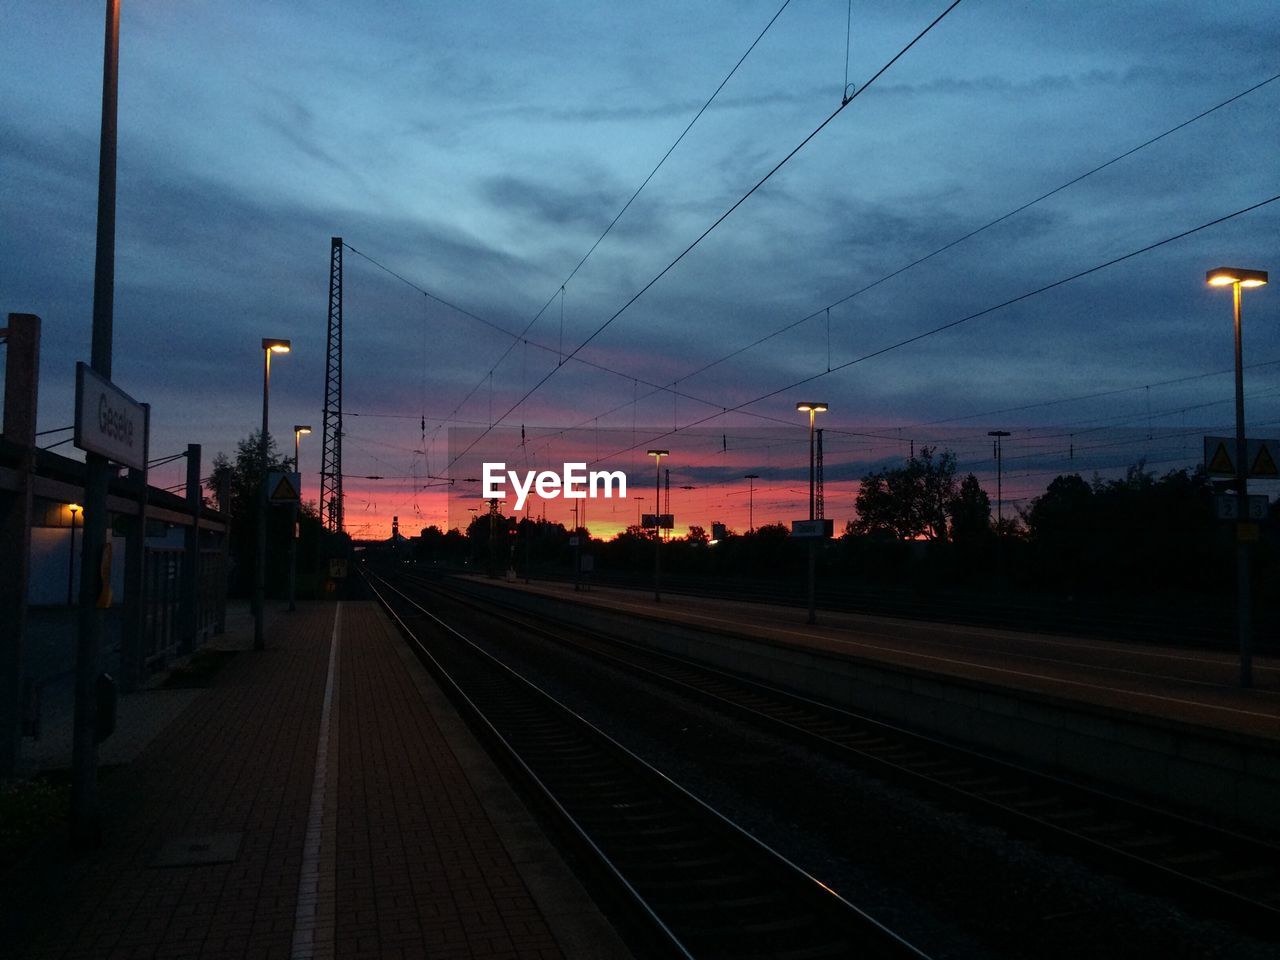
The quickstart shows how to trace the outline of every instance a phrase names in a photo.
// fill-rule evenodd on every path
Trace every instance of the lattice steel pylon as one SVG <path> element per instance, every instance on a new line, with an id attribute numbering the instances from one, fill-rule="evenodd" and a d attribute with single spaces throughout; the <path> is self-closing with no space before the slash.
<path id="1" fill-rule="evenodd" d="M 331 242 L 327 354 L 325 389 L 321 478 L 321 517 L 326 528 L 339 533 L 343 531 L 342 442 L 342 317 L 343 309 L 342 278 L 343 242 L 341 237 L 332 237 Z"/>
<path id="2" fill-rule="evenodd" d="M 820 428 L 815 433 L 816 446 L 815 451 L 815 508 L 814 519 L 825 519 L 825 507 L 823 465 L 823 432 Z"/>

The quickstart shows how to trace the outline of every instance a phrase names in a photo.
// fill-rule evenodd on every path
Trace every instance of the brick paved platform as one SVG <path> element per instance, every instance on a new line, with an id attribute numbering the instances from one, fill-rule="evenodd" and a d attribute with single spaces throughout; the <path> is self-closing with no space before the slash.
<path id="1" fill-rule="evenodd" d="M 197 698 L 132 763 L 104 771 L 105 845 L 69 865 L 41 864 L 45 887 L 32 898 L 26 943 L 0 944 L 0 955 L 46 958 L 573 958 L 629 956 L 437 688 L 374 603 L 311 604 L 268 621 L 268 650 L 254 653 L 248 635 L 231 638 L 236 652 Z"/>

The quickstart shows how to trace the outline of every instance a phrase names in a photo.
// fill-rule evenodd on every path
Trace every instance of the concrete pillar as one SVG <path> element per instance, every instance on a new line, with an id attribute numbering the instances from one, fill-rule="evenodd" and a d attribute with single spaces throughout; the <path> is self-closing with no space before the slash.
<path id="1" fill-rule="evenodd" d="M 189 444 L 186 453 L 187 466 L 186 485 L 186 496 L 191 514 L 190 523 L 184 531 L 184 553 L 181 584 L 179 653 L 184 655 L 192 652 L 197 646 L 199 616 L 200 542 L 199 528 L 202 499 L 200 480 L 201 458 L 201 444 Z"/>
<path id="2" fill-rule="evenodd" d="M 130 468 L 128 475 L 130 485 L 137 501 L 137 512 L 126 539 L 125 587 L 125 607 L 121 641 L 121 689 L 126 692 L 136 690 L 142 682 L 142 664 L 146 622 L 147 598 L 145 590 L 145 548 L 147 513 L 149 498 L 149 470 L 145 467 L 141 470 Z M 150 405 L 144 404 L 145 417 L 144 434 L 148 444 L 144 460 L 149 459 L 149 423 Z"/>
<path id="3" fill-rule="evenodd" d="M 40 333 L 41 321 L 36 315 L 9 313 L 6 331 L 7 338 L 3 432 L 5 439 L 20 449 L 16 474 L 17 490 L 0 491 L 0 567 L 6 572 L 0 579 L 0 610 L 5 611 L 6 625 L 0 632 L 0 777 L 14 773 L 20 756 L 22 710 L 22 648 L 26 622 L 37 405 Z"/>
<path id="4" fill-rule="evenodd" d="M 217 594 L 217 607 L 214 632 L 219 635 L 224 634 L 226 629 L 226 620 L 227 598 L 229 583 L 229 552 L 231 533 L 231 477 L 229 471 L 219 476 L 217 494 L 218 509 L 222 516 L 224 527 L 220 543 L 220 556 L 221 571 Z"/>

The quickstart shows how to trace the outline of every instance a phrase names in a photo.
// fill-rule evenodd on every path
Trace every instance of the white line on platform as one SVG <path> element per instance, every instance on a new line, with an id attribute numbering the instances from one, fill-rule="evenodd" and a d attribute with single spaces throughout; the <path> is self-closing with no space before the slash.
<path id="1" fill-rule="evenodd" d="M 292 960 L 311 960 L 318 956 L 332 956 L 334 931 L 333 924 L 333 877 L 324 875 L 322 868 L 322 851 L 324 835 L 332 832 L 334 825 L 331 821 L 326 832 L 325 817 L 329 767 L 331 730 L 336 731 L 338 716 L 336 692 L 338 684 L 337 666 L 340 633 L 341 605 L 339 600 L 336 608 L 329 652 L 328 669 L 322 706 L 314 775 L 300 872 L 291 955 Z M 328 917 L 319 916 L 321 906 L 327 906 Z M 335 737 L 333 757 L 336 766 L 336 741 Z"/>

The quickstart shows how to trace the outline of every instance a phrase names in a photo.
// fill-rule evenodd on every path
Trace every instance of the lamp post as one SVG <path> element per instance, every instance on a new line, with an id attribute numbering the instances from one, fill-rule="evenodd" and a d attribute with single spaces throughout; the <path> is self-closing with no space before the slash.
<path id="1" fill-rule="evenodd" d="M 289 578 L 288 611 L 296 611 L 296 566 L 298 531 L 298 500 L 291 504 L 291 519 L 289 561 Z M 295 456 L 293 460 L 294 472 L 298 474 L 299 482 L 297 491 L 299 500 L 301 496 L 300 441 L 300 436 L 312 433 L 312 428 L 308 425 L 294 425 L 295 441 Z"/>
<path id="2" fill-rule="evenodd" d="M 67 506 L 71 514 L 70 543 L 70 551 L 68 568 L 67 601 L 68 606 L 72 606 L 74 602 L 73 589 L 73 582 L 75 559 L 74 547 L 75 543 L 76 518 L 78 512 L 83 508 L 78 504 L 72 503 Z"/>
<path id="3" fill-rule="evenodd" d="M 295 443 L 295 456 L 293 460 L 294 468 L 295 472 L 300 472 L 300 437 L 303 435 L 308 435 L 312 433 L 312 428 L 308 425 L 294 425 Z"/>
<path id="4" fill-rule="evenodd" d="M 797 412 L 808 412 L 809 428 L 809 519 L 814 521 L 816 500 L 815 491 L 815 414 L 828 411 L 828 404 L 824 402 L 810 401 L 803 401 L 796 404 Z M 814 538 L 808 540 L 808 624 L 816 624 L 815 573 L 815 549 Z"/>
<path id="5" fill-rule="evenodd" d="M 106 557 L 108 516 L 107 497 L 111 470 L 106 456 L 88 451 L 85 460 L 85 519 L 82 544 L 80 594 L 78 607 L 72 755 L 71 830 L 74 843 L 95 846 L 101 839 L 97 789 L 98 737 L 96 707 L 102 627 L 97 588 Z M 120 1 L 107 0 L 105 7 L 104 51 L 91 346 L 91 369 L 97 374 L 110 381 L 112 364 L 117 167 L 117 135 Z"/>
<path id="6" fill-rule="evenodd" d="M 267 507 L 266 472 L 269 456 L 269 434 L 268 430 L 271 357 L 273 353 L 288 353 L 292 347 L 288 339 L 262 338 L 261 343 L 264 359 L 262 422 L 260 437 L 260 480 L 254 602 L 254 650 L 265 650 L 264 627 L 266 542 Z"/>
<path id="7" fill-rule="evenodd" d="M 1250 606 L 1250 563 L 1249 542 L 1246 538 L 1249 525 L 1247 482 L 1248 470 L 1244 412 L 1242 345 L 1242 288 L 1264 286 L 1269 281 L 1266 271 L 1228 267 L 1220 267 L 1207 272 L 1206 279 L 1210 286 L 1231 286 L 1233 291 L 1236 446 L 1237 538 L 1237 616 L 1240 653 L 1240 685 L 1246 688 L 1252 686 L 1252 648 Z"/>
<path id="8" fill-rule="evenodd" d="M 753 474 L 744 475 L 744 479 L 748 479 L 749 483 L 749 533 L 754 532 L 753 509 L 753 500 L 754 480 L 759 479 L 759 475 Z"/>
<path id="9" fill-rule="evenodd" d="M 654 596 L 655 602 L 660 602 L 660 559 L 661 537 L 661 515 L 658 511 L 661 503 L 661 471 L 660 467 L 661 459 L 665 456 L 669 456 L 669 451 L 664 449 L 649 449 L 646 454 L 655 458 L 655 539 Z"/>

